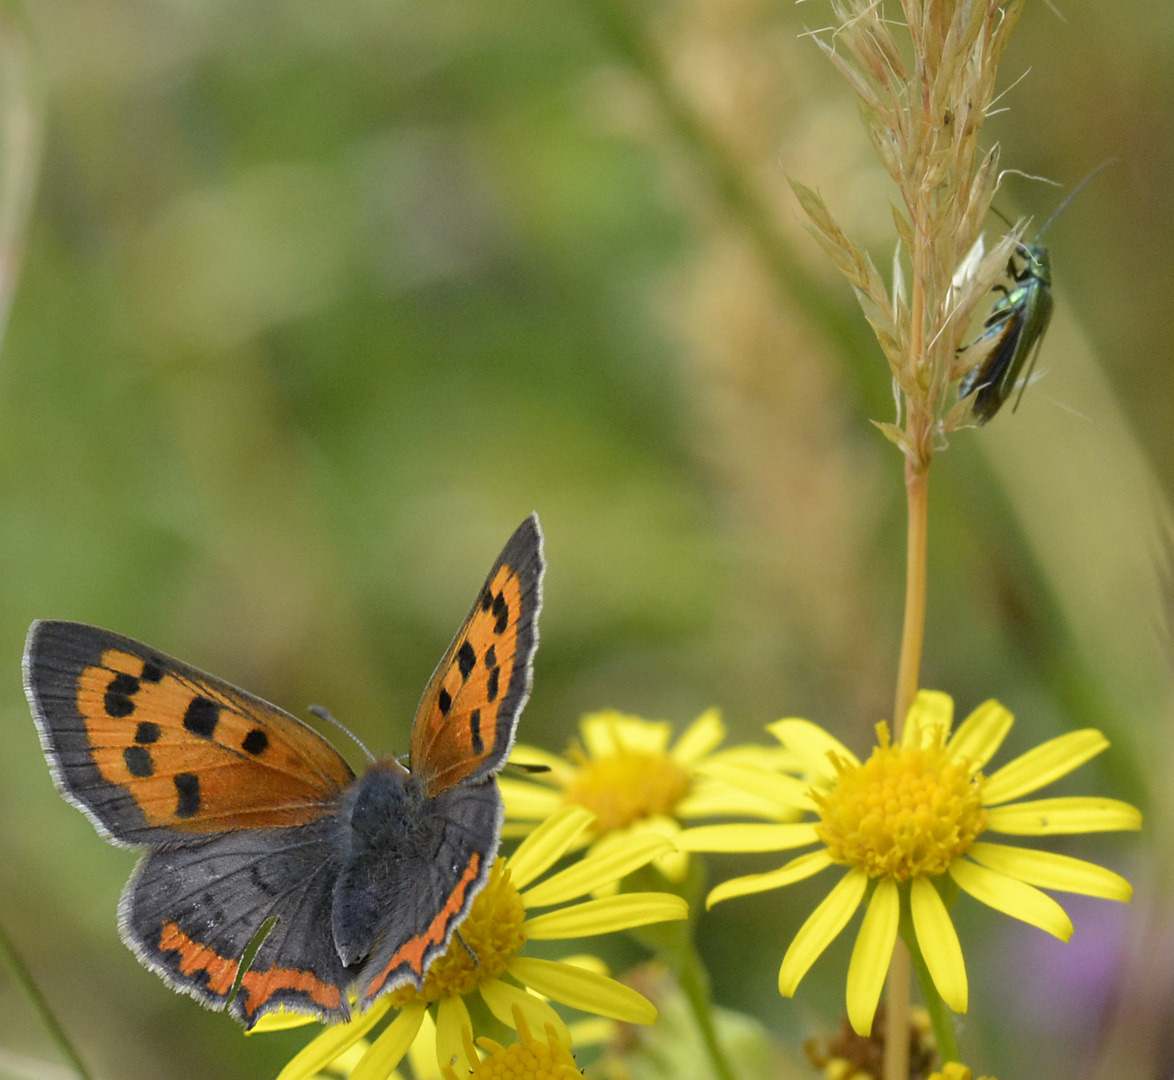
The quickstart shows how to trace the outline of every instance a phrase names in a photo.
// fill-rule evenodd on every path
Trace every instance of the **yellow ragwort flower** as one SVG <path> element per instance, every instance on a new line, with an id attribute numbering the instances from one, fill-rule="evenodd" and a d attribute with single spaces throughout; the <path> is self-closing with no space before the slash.
<path id="1" fill-rule="evenodd" d="M 459 1075 L 448 1065 L 442 1071 L 444 1080 L 499 1080 L 579 1080 L 581 1073 L 571 1052 L 571 1043 L 564 1043 L 553 1026 L 547 1025 L 545 1040 L 534 1036 L 523 1014 L 516 1009 L 515 1026 L 520 1040 L 506 1047 L 488 1038 L 480 1038 L 474 1046 L 471 1028 L 467 1026 L 461 1029 L 467 1060 L 472 1063 L 471 1072 Z M 477 1051 L 477 1045 L 488 1052 L 483 1060 Z"/>
<path id="2" fill-rule="evenodd" d="M 306 1080 L 364 1037 L 390 1009 L 399 1012 L 350 1073 L 351 1080 L 385 1080 L 412 1046 L 431 1008 L 435 1016 L 435 1052 L 438 1065 L 467 1071 L 470 1065 L 460 1032 L 472 1024 L 464 998 L 476 992 L 494 1016 L 513 1027 L 518 1010 L 533 1030 L 553 1028 L 566 1045 L 571 1045 L 571 1033 L 546 998 L 588 1013 L 633 1023 L 652 1023 L 657 1010 L 637 992 L 603 974 L 589 963 L 554 961 L 523 955 L 526 942 L 592 936 L 688 916 L 687 904 L 679 897 L 657 892 L 627 893 L 573 904 L 569 903 L 614 883 L 672 847 L 666 838 L 649 834 L 632 838 L 627 844 L 592 853 L 543 880 L 537 880 L 570 851 L 595 818 L 583 807 L 565 807 L 533 830 L 509 859 L 498 858 L 486 883 L 446 950 L 427 970 L 422 991 L 409 984 L 383 996 L 353 1021 L 328 1028 L 308 1045 L 284 1068 L 278 1080 Z M 565 905 L 539 914 L 534 909 Z"/>
<path id="3" fill-rule="evenodd" d="M 730 880 L 710 891 L 707 904 L 792 884 L 836 863 L 849 869 L 799 930 L 782 962 L 778 985 L 783 996 L 792 996 L 803 976 L 872 890 L 847 973 L 847 1009 L 854 1030 L 869 1032 L 897 935 L 902 905 L 909 911 L 919 947 L 939 994 L 955 1012 L 967 1011 L 968 987 L 962 949 L 939 888 L 958 888 L 987 905 L 1067 940 L 1074 929 L 1063 909 L 1041 887 L 1128 902 L 1132 891 L 1128 881 L 1106 869 L 1072 857 L 980 839 L 987 832 L 1024 836 L 1139 829 L 1142 815 L 1134 807 L 1114 799 L 1069 797 L 1014 802 L 1076 769 L 1110 745 L 1100 732 L 1089 728 L 1057 737 L 1016 758 L 988 777 L 982 772 L 1014 723 L 1010 712 L 993 700 L 978 707 L 951 736 L 954 703 L 947 694 L 921 691 L 910 710 L 901 744 L 891 745 L 887 724 L 878 724 L 878 744 L 865 763 L 819 726 L 799 718 L 779 721 L 767 727 L 787 749 L 804 761 L 807 781 L 742 764 L 717 763 L 705 767 L 711 775 L 787 807 L 810 811 L 815 819 L 800 823 L 715 825 L 683 831 L 676 842 L 685 851 L 762 852 L 822 845 L 774 871 Z"/>
<path id="4" fill-rule="evenodd" d="M 588 838 L 597 845 L 623 844 L 626 837 L 649 832 L 672 838 L 680 831 L 680 821 L 706 817 L 755 815 L 784 821 L 798 817 L 795 811 L 734 787 L 699 771 L 709 764 L 753 762 L 760 767 L 783 768 L 796 763 L 794 757 L 782 749 L 732 748 L 716 751 L 726 734 L 718 709 L 710 709 L 697 718 L 670 748 L 671 724 L 661 721 L 650 721 L 611 710 L 584 715 L 580 723 L 581 738 L 562 757 L 530 746 L 515 746 L 511 761 L 545 766 L 548 770 L 527 781 L 505 776 L 498 779 L 506 809 L 505 835 L 521 835 L 564 805 L 583 805 L 595 815 L 596 823 Z M 656 860 L 656 866 L 672 881 L 683 879 L 687 866 L 687 855 L 671 850 Z"/>

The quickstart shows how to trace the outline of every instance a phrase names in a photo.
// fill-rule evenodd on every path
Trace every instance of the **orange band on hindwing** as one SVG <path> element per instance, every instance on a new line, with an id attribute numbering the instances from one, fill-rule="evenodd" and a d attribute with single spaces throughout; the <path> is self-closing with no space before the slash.
<path id="1" fill-rule="evenodd" d="M 274 994 L 284 990 L 292 990 L 306 995 L 323 1009 L 337 1011 L 342 1005 L 341 993 L 338 987 L 324 982 L 308 971 L 289 968 L 274 967 L 262 972 L 250 969 L 241 979 L 241 989 L 247 995 L 243 1007 L 245 1013 L 251 1020 L 259 1008 L 272 998 Z"/>
<path id="2" fill-rule="evenodd" d="M 220 956 L 213 948 L 195 941 L 174 922 L 169 920 L 163 923 L 157 948 L 163 952 L 175 952 L 179 954 L 178 972 L 186 978 L 191 979 L 201 971 L 207 974 L 206 988 L 210 993 L 223 997 L 231 990 L 239 965 L 239 960 Z"/>
<path id="3" fill-rule="evenodd" d="M 273 967 L 265 971 L 250 970 L 241 977 L 241 988 L 247 997 L 243 1005 L 244 1014 L 251 1020 L 259 1008 L 277 992 L 291 990 L 304 994 L 325 1010 L 337 1011 L 342 1003 L 340 989 L 321 980 L 311 972 L 292 968 Z M 172 921 L 165 921 L 160 933 L 159 948 L 161 952 L 175 952 L 179 954 L 178 973 L 190 980 L 201 972 L 207 973 L 206 989 L 212 994 L 225 998 L 233 986 L 240 961 L 221 956 L 210 946 L 195 941 Z"/>
<path id="4" fill-rule="evenodd" d="M 394 953 L 382 971 L 371 980 L 364 993 L 364 1002 L 369 1003 L 382 990 L 393 971 L 406 964 L 419 979 L 423 979 L 425 954 L 429 947 L 442 944 L 452 922 L 464 908 L 466 894 L 470 885 L 477 877 L 481 862 L 480 854 L 473 852 L 465 871 L 442 909 L 435 917 L 424 932 L 408 940 Z"/>

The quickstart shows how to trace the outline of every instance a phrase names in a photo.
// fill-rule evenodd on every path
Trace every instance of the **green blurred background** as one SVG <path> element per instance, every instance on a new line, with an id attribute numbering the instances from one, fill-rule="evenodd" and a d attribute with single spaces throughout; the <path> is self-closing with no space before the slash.
<path id="1" fill-rule="evenodd" d="M 97 1074 L 130 1078 L 274 1075 L 305 1035 L 244 1039 L 232 1022 L 170 992 L 118 942 L 114 907 L 135 856 L 109 846 L 54 792 L 20 688 L 20 650 L 32 618 L 79 618 L 138 637 L 300 712 L 324 704 L 376 750 L 402 753 L 417 696 L 500 544 L 531 509 L 542 516 L 549 566 L 534 695 L 521 725 L 524 740 L 561 750 L 583 711 L 610 706 L 681 724 L 720 704 L 736 741 L 765 739 L 761 725 L 782 715 L 810 716 L 859 749 L 891 707 L 903 592 L 904 504 L 899 457 L 867 421 L 892 419 L 889 376 L 848 291 L 801 228 L 787 176 L 819 189 L 844 227 L 889 266 L 893 188 L 867 145 L 851 94 L 801 32 L 831 22 L 826 7 L 756 0 L 40 0 L 4 11 L 7 128 L 0 167 L 15 203 L 29 152 L 12 133 L 26 94 L 43 102 L 43 155 L 23 267 L 0 360 L 0 700 L 6 742 L 0 758 L 0 916 Z M 1106 157 L 1119 156 L 1049 232 L 1059 308 L 1039 366 L 1047 376 L 985 430 L 959 435 L 932 472 L 929 618 L 923 684 L 951 691 L 962 711 L 996 695 L 1019 716 L 1005 756 L 1073 727 L 1100 726 L 1114 749 L 1055 790 L 1116 795 L 1144 806 L 1147 833 L 1057 845 L 1125 871 L 1139 887 L 1131 909 L 1071 903 L 1077 934 L 1065 948 L 963 899 L 956 909 L 973 984 L 962 1036 L 970 1061 L 1001 1078 L 1169 1077 L 1174 955 L 1170 878 L 1170 686 L 1159 562 L 1174 456 L 1171 284 L 1174 9 L 1163 0 L 1121 6 L 1062 0 L 1066 21 L 1032 3 L 1001 70 L 1005 109 L 985 129 L 1008 166 L 1070 186 Z M 785 945 L 828 884 L 823 880 L 719 907 L 701 926 L 718 1002 L 762 1018 L 788 1049 L 839 1023 L 850 934 L 819 963 L 792 1002 L 774 989 Z M 0 973 L 0 1076 L 56 1053 L 10 979 Z M 1010 176 L 997 201 L 1003 211 L 1047 217 L 1063 190 Z M 723 876 L 768 864 L 727 858 L 710 871 Z"/>

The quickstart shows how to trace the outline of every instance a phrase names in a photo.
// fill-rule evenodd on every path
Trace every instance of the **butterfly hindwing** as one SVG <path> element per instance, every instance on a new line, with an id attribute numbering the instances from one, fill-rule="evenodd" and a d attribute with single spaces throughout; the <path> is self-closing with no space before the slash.
<path id="1" fill-rule="evenodd" d="M 410 982 L 421 988 L 430 963 L 447 949 L 455 929 L 466 916 L 476 895 L 487 880 L 498 846 L 504 807 L 495 782 L 488 781 L 458 785 L 425 802 L 411 842 L 397 847 L 393 858 L 382 858 L 377 880 L 341 877 L 336 895 L 335 918 L 345 911 L 344 890 L 353 889 L 354 896 L 396 894 L 398 902 L 385 905 L 373 938 L 374 947 L 362 965 L 358 981 L 359 1001 L 364 1007 L 381 993 Z M 336 920 L 336 941 L 340 931 Z"/>
<path id="2" fill-rule="evenodd" d="M 263 1014 L 282 1005 L 331 1021 L 345 1019 L 349 1014 L 345 988 L 355 980 L 339 959 L 330 931 L 333 886 L 339 869 L 336 819 L 328 817 L 307 825 L 283 829 L 246 830 L 156 850 L 143 858 L 125 889 L 120 907 L 120 931 L 140 960 L 176 989 L 193 996 L 211 1008 L 222 1009 L 229 1002 L 243 955 L 268 919 L 276 919 L 244 975 L 229 1009 L 248 1028 Z"/>
<path id="3" fill-rule="evenodd" d="M 343 758 L 318 733 L 278 708 L 138 642 L 98 628 L 70 622 L 39 621 L 31 627 L 25 652 L 25 688 L 54 777 L 63 794 L 87 813 L 108 838 L 120 843 L 149 844 L 240 829 L 306 824 L 320 815 L 355 776 Z"/>
<path id="4" fill-rule="evenodd" d="M 520 524 L 499 556 L 466 619 L 429 682 L 414 720 L 411 742 L 411 768 L 432 795 L 465 779 L 481 779 L 502 767 L 512 745 L 517 720 L 530 691 L 532 657 L 537 644 L 537 617 L 541 604 L 541 584 L 543 571 L 542 536 L 535 514 Z"/>

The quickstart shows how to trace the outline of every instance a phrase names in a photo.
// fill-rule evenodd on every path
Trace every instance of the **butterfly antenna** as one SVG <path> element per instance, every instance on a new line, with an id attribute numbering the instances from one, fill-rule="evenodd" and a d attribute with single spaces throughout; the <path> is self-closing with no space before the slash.
<path id="1" fill-rule="evenodd" d="M 459 928 L 454 931 L 456 938 L 466 951 L 471 958 L 475 966 L 479 968 L 481 965 L 479 959 L 474 951 L 461 934 Z"/>
<path id="2" fill-rule="evenodd" d="M 375 757 L 358 737 L 337 719 L 324 707 L 312 704 L 308 709 L 311 714 L 335 726 L 354 742 L 372 762 L 376 761 Z"/>
<path id="3" fill-rule="evenodd" d="M 1086 175 L 1074 189 L 1068 194 L 1043 225 L 1036 235 L 1037 242 L 1061 213 L 1071 202 L 1097 175 L 1110 166 L 1120 162 L 1119 158 L 1113 157 L 1103 162 Z"/>

